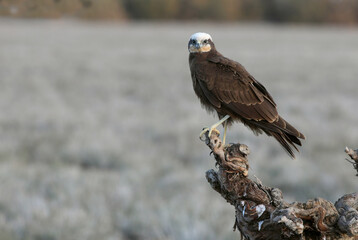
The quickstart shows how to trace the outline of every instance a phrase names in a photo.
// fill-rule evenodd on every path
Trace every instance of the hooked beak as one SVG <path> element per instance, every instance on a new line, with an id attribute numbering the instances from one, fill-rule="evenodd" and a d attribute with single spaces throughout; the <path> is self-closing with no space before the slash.
<path id="1" fill-rule="evenodd" d="M 195 45 L 196 48 L 199 49 L 201 48 L 201 44 L 197 42 Z"/>

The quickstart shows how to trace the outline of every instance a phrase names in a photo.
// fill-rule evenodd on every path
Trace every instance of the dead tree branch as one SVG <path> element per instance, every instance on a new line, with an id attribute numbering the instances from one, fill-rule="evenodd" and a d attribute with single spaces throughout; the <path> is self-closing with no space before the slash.
<path id="1" fill-rule="evenodd" d="M 347 147 L 346 146 L 345 151 L 349 156 L 350 156 L 351 160 L 347 159 L 346 160 L 351 163 L 353 164 L 354 170 L 355 168 L 357 172 L 356 176 L 358 176 L 358 149 L 354 150 L 351 149 Z"/>
<path id="2" fill-rule="evenodd" d="M 234 229 L 239 230 L 244 239 L 334 239 L 358 239 L 358 193 L 347 194 L 342 197 L 334 204 L 324 199 L 318 198 L 302 203 L 288 203 L 283 200 L 281 189 L 268 187 L 254 181 L 248 178 L 248 173 L 249 165 L 247 157 L 249 154 L 249 148 L 243 144 L 234 144 L 223 146 L 218 131 L 213 131 L 210 139 L 206 133 L 205 141 L 215 157 L 218 170 L 216 171 L 212 169 L 206 172 L 206 176 L 207 180 L 213 189 L 219 193 L 225 200 L 235 207 L 235 220 Z"/>

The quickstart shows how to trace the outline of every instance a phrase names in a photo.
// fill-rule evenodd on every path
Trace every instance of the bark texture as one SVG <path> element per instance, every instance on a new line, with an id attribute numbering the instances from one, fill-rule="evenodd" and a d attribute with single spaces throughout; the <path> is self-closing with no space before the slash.
<path id="1" fill-rule="evenodd" d="M 212 151 L 218 167 L 217 171 L 211 169 L 206 172 L 206 176 L 207 180 L 213 189 L 219 193 L 225 200 L 235 207 L 235 216 L 234 230 L 239 230 L 243 239 L 345 239 L 358 239 L 358 192 L 344 195 L 334 204 L 324 199 L 320 198 L 313 199 L 303 203 L 296 202 L 288 203 L 283 200 L 282 191 L 277 188 L 273 188 L 265 186 L 261 183 L 248 178 L 248 174 L 249 164 L 248 160 L 249 150 L 248 146 L 239 143 L 223 146 L 218 131 L 213 131 L 210 139 L 206 133 L 205 143 Z M 358 160 L 358 154 L 355 152 L 357 158 Z M 357 167 L 356 161 L 354 166 Z"/>

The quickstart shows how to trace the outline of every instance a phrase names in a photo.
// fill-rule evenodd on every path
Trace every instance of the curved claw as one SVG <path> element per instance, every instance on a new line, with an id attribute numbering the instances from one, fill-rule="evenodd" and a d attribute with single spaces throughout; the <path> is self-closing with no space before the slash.
<path id="1" fill-rule="evenodd" d="M 231 116 L 227 115 L 221 119 L 219 119 L 221 120 L 210 127 L 208 128 L 204 128 L 202 132 L 201 132 L 199 136 L 200 140 L 204 141 L 205 139 L 202 138 L 203 135 L 208 131 L 209 131 L 208 137 L 210 138 L 212 133 L 214 130 L 218 132 L 220 132 L 216 130 L 216 126 L 217 127 L 224 122 L 225 122 L 225 129 L 224 138 L 223 142 L 225 146 L 226 128 L 227 130 L 226 120 L 230 118 L 230 117 Z"/>
<path id="2" fill-rule="evenodd" d="M 204 138 L 203 140 L 203 135 L 205 135 L 205 133 L 209 131 L 209 138 L 210 136 L 210 129 L 206 127 L 205 129 L 204 127 L 201 133 L 200 132 L 199 139 L 202 141 L 206 140 Z"/>
<path id="3" fill-rule="evenodd" d="M 220 134 L 220 133 L 215 127 L 212 127 L 208 128 L 204 128 L 202 132 L 200 133 L 199 138 L 200 140 L 205 141 L 205 138 L 202 137 L 205 136 L 206 133 L 209 132 L 208 134 L 208 138 L 210 138 L 213 132 L 217 132 L 215 133 Z"/>
<path id="4" fill-rule="evenodd" d="M 209 139 L 212 133 L 214 129 L 215 130 L 217 131 L 216 128 L 210 128 L 210 130 L 208 135 Z"/>

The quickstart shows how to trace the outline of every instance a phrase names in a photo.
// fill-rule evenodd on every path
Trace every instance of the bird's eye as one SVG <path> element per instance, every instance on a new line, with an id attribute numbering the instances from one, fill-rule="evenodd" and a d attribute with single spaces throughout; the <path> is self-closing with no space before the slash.
<path id="1" fill-rule="evenodd" d="M 203 43 L 206 44 L 208 43 L 208 40 L 204 40 Z"/>
<path id="2" fill-rule="evenodd" d="M 196 44 L 196 40 L 192 40 L 192 43 L 195 44 Z"/>

